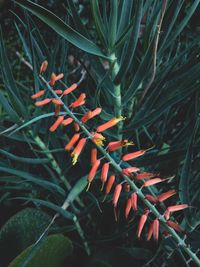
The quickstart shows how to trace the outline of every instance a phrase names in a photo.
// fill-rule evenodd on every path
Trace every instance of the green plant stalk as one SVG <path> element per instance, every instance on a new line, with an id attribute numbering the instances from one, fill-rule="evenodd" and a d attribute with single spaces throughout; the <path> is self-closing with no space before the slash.
<path id="1" fill-rule="evenodd" d="M 172 228 L 167 225 L 167 222 L 163 216 L 159 212 L 154 205 L 151 204 L 145 197 L 140 188 L 138 188 L 134 182 L 128 177 L 122 174 L 122 169 L 119 165 L 107 152 L 103 147 L 99 146 L 97 146 L 98 149 L 110 163 L 116 171 L 118 171 L 128 184 L 130 185 L 134 192 L 136 192 L 138 196 L 149 209 L 160 221 L 163 226 L 171 235 L 176 242 L 178 247 L 182 248 L 199 267 L 200 265 L 200 260 L 195 253 L 193 253 L 189 247 L 185 242 Z M 80 127 L 87 137 L 91 140 L 93 136 L 87 129 L 84 125 L 73 113 L 64 103 L 61 99 L 62 103 L 62 106 L 67 113 Z M 56 99 L 60 100 L 60 99 L 49 84 L 42 75 L 39 75 L 40 79 L 41 79 L 48 89 Z"/>

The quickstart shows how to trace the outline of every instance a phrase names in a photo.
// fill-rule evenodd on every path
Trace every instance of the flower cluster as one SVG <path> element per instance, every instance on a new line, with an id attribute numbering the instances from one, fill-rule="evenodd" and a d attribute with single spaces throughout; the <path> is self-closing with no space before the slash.
<path id="1" fill-rule="evenodd" d="M 151 211 L 149 208 L 144 207 L 143 212 L 138 211 L 138 193 L 132 192 L 130 186 L 124 178 L 127 177 L 134 182 L 139 184 L 141 190 L 165 181 L 172 177 L 163 179 L 156 173 L 143 172 L 136 166 L 130 166 L 125 168 L 121 168 L 120 178 L 116 178 L 116 172 L 111 161 L 110 161 L 105 157 L 98 157 L 98 147 L 104 145 L 105 139 L 103 132 L 117 124 L 125 118 L 122 117 L 114 118 L 96 127 L 95 131 L 90 132 L 90 136 L 85 136 L 84 131 L 80 133 L 81 126 L 87 127 L 87 122 L 100 114 L 102 109 L 98 107 L 93 110 L 85 111 L 81 118 L 75 121 L 74 117 L 60 115 L 61 108 L 64 104 L 62 98 L 77 89 L 77 84 L 72 84 L 70 87 L 63 90 L 54 89 L 54 86 L 57 81 L 63 78 L 63 74 L 58 74 L 52 73 L 49 84 L 57 95 L 57 98 L 47 98 L 34 102 L 37 107 L 43 106 L 52 103 L 55 107 L 55 113 L 56 119 L 49 129 L 50 132 L 54 132 L 60 125 L 67 126 L 73 123 L 74 129 L 74 134 L 65 147 L 66 151 L 71 153 L 72 161 L 73 166 L 77 163 L 78 159 L 89 139 L 92 141 L 93 145 L 91 152 L 91 168 L 87 177 L 88 183 L 87 191 L 97 175 L 98 170 L 100 170 L 100 179 L 102 183 L 101 191 L 105 190 L 104 201 L 109 193 L 110 194 L 112 189 L 114 190 L 112 201 L 114 207 L 116 220 L 117 219 L 116 212 L 118 203 L 122 190 L 126 191 L 128 196 L 125 207 L 125 218 L 128 219 L 131 211 L 141 214 L 139 221 L 137 233 L 138 239 L 140 237 L 149 215 Z M 170 220 L 170 216 L 175 212 L 182 210 L 189 206 L 186 204 L 180 204 L 167 207 L 163 214 L 163 217 L 166 221 L 168 226 L 177 231 L 181 231 L 181 228 L 176 221 Z M 176 190 L 170 190 L 157 196 L 150 194 L 145 194 L 144 198 L 154 205 L 158 205 L 176 194 Z M 105 149 L 106 153 L 112 158 L 112 153 L 119 149 L 133 145 L 133 142 L 128 140 L 116 140 L 108 143 Z M 150 240 L 152 236 L 156 241 L 159 238 L 160 218 L 154 218 L 149 227 L 147 234 L 147 240 Z M 120 162 L 120 166 L 124 166 L 126 162 L 133 160 L 145 154 L 148 150 L 141 150 L 123 155 Z M 68 106 L 73 115 L 74 109 L 75 109 L 81 106 L 85 109 L 86 93 L 81 93 L 77 99 Z M 31 96 L 32 98 L 37 100 L 46 94 L 44 89 Z M 40 75 L 44 74 L 48 65 L 47 61 L 44 61 L 41 66 L 40 71 Z"/>

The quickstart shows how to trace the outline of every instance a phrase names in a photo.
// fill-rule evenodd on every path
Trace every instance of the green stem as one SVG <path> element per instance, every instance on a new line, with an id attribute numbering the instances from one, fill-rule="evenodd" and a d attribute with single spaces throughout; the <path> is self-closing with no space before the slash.
<path id="1" fill-rule="evenodd" d="M 119 165 L 107 152 L 103 147 L 97 146 L 98 149 L 110 163 L 116 171 L 118 171 L 128 184 L 130 185 L 134 192 L 136 192 L 138 196 L 150 210 L 160 221 L 165 229 L 166 229 L 168 233 L 170 233 L 173 238 L 177 243 L 178 246 L 184 250 L 197 265 L 198 266 L 200 266 L 200 260 L 195 253 L 192 252 L 185 242 L 172 228 L 167 225 L 167 221 L 165 219 L 159 212 L 154 205 L 151 204 L 145 197 L 140 188 L 138 188 L 136 184 L 128 177 L 122 174 L 122 169 Z M 80 127 L 87 137 L 91 140 L 93 136 L 87 129 L 84 125 L 62 101 L 62 106 L 66 112 Z M 39 75 L 40 78 L 51 92 L 55 98 L 60 100 L 60 99 L 48 83 L 44 78 L 43 76 Z"/>

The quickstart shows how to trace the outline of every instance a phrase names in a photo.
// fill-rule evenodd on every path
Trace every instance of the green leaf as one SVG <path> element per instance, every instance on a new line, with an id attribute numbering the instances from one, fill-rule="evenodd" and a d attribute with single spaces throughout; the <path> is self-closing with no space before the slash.
<path id="1" fill-rule="evenodd" d="M 31 208 L 27 208 L 19 212 L 10 218 L 0 230 L 0 261 L 2 267 L 7 267 L 9 262 L 28 246 L 35 242 L 43 232 L 50 222 L 51 218 L 45 213 L 39 210 Z"/>
<path id="2" fill-rule="evenodd" d="M 107 58 L 101 51 L 93 42 L 89 40 L 73 29 L 53 13 L 50 11 L 39 5 L 27 0 L 15 0 L 16 3 L 20 5 L 24 8 L 31 12 L 44 22 L 65 39 L 77 47 L 91 54 L 93 54 L 102 57 Z"/>
<path id="3" fill-rule="evenodd" d="M 48 236 L 42 245 L 39 249 L 29 261 L 26 265 L 26 267 L 56 267 L 60 267 L 66 257 L 72 253 L 73 247 L 71 242 L 68 238 L 63 235 L 59 234 L 55 234 L 57 235 L 52 235 Z M 30 246 L 25 250 L 10 263 L 8 267 L 21 267 L 24 260 L 30 252 L 33 246 Z"/>

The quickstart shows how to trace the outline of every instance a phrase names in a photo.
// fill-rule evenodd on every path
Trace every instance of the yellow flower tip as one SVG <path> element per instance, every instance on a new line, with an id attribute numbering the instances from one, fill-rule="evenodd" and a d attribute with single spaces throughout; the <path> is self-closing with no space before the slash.
<path id="1" fill-rule="evenodd" d="M 126 119 L 126 117 L 121 116 L 115 119 L 117 120 L 115 121 L 119 122 Z"/>
<path id="2" fill-rule="evenodd" d="M 72 156 L 72 165 L 75 165 L 77 162 L 78 156 L 75 154 L 70 155 Z"/>
<path id="3" fill-rule="evenodd" d="M 92 182 L 88 182 L 87 189 L 86 187 L 86 192 L 89 190 L 91 183 Z"/>

